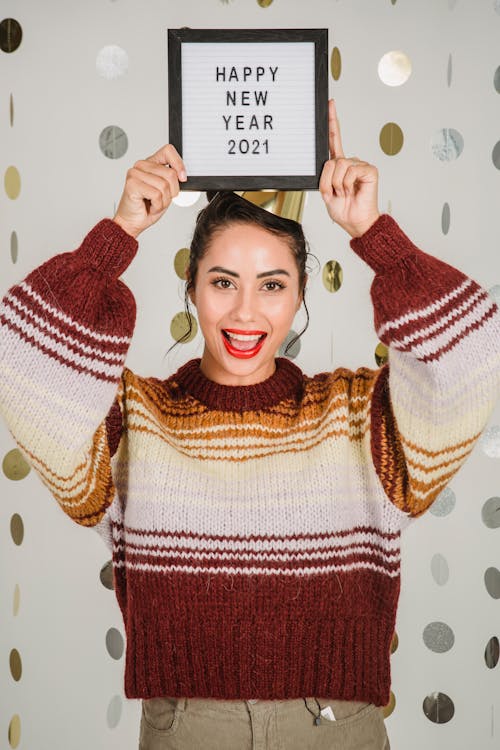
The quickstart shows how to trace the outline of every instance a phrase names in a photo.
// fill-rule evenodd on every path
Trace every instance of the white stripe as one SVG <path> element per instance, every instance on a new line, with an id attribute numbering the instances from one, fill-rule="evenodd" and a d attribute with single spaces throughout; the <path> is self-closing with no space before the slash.
<path id="1" fill-rule="evenodd" d="M 278 561 L 284 562 L 298 560 L 327 559 L 333 557 L 347 557 L 353 554 L 366 554 L 378 559 L 387 563 L 395 563 L 399 561 L 401 554 L 387 555 L 378 550 L 374 550 L 364 546 L 355 546 L 347 549 L 329 550 L 310 552 L 305 551 L 297 554 L 288 553 L 278 554 L 266 554 L 262 551 L 253 553 L 215 552 L 194 551 L 166 550 L 153 550 L 149 551 L 132 549 L 124 544 L 118 544 L 113 547 L 118 551 L 127 549 L 127 555 L 128 559 L 135 556 L 149 555 L 153 557 L 181 557 L 192 559 L 208 558 L 213 560 L 228 559 L 236 557 L 241 560 L 262 561 L 272 563 Z"/>
<path id="2" fill-rule="evenodd" d="M 114 563 L 115 568 L 127 567 L 126 569 L 153 572 L 171 572 L 217 574 L 232 574 L 286 576 L 306 576 L 336 572 L 348 572 L 360 570 L 369 570 L 383 574 L 391 578 L 399 578 L 399 569 L 389 570 L 383 566 L 372 563 L 364 563 L 344 565 L 329 565 L 300 569 L 241 568 L 226 567 L 215 567 L 171 565 L 154 565 L 143 563 L 132 563 L 127 560 Z"/>
<path id="3" fill-rule="evenodd" d="M 355 532 L 339 538 L 333 535 L 323 539 L 267 539 L 257 541 L 249 539 L 241 540 L 224 539 L 220 540 L 202 539 L 194 539 L 190 537 L 180 537 L 169 535 L 159 537 L 155 535 L 143 535 L 127 531 L 122 535 L 115 526 L 113 532 L 113 537 L 120 541 L 124 535 L 128 543 L 132 543 L 144 549 L 152 548 L 159 545 L 167 545 L 187 547 L 193 550 L 199 550 L 204 547 L 211 551 L 220 548 L 227 550 L 234 550 L 238 554 L 240 550 L 260 552 L 267 549 L 272 552 L 279 550 L 305 551 L 313 546 L 321 548 L 332 547 L 339 549 L 371 544 L 386 553 L 399 553 L 400 545 L 399 537 L 392 539 L 385 539 L 376 533 L 362 532 Z"/>
<path id="4" fill-rule="evenodd" d="M 440 334 L 430 337 L 423 342 L 417 345 L 412 348 L 412 354 L 421 359 L 425 356 L 431 355 L 443 348 L 471 325 L 479 321 L 496 304 L 489 298 L 483 300 L 477 305 L 467 314 L 459 319 Z M 392 346 L 399 349 L 405 348 L 401 341 L 393 341 Z M 460 347 L 466 347 L 465 339 L 455 344 Z M 484 353 L 489 356 L 489 351 Z"/>
<path id="5" fill-rule="evenodd" d="M 466 279 L 462 284 L 444 297 L 439 300 L 435 301 L 425 308 L 408 313 L 393 321 L 389 321 L 384 324 L 378 329 L 377 333 L 379 337 L 386 331 L 393 328 L 398 328 L 410 322 L 429 315 L 433 315 L 450 301 L 461 294 L 469 286 L 474 282 L 470 279 Z"/>
<path id="6" fill-rule="evenodd" d="M 36 314 L 29 308 L 18 300 L 12 295 L 6 295 L 13 306 L 27 314 L 41 330 L 45 329 L 56 338 L 61 338 L 75 346 L 82 351 L 90 355 L 94 354 L 109 360 L 121 363 L 125 355 L 118 353 L 111 353 L 101 348 L 94 348 L 84 344 L 79 340 L 68 335 L 58 328 Z M 23 319 L 19 317 L 9 317 L 4 309 L 4 315 L 23 329 L 27 325 Z"/>
<path id="7" fill-rule="evenodd" d="M 391 342 L 391 346 L 394 346 L 400 349 L 406 349 L 411 342 L 418 338 L 425 337 L 432 337 L 433 333 L 447 324 L 455 318 L 459 317 L 464 310 L 471 307 L 472 303 L 476 302 L 481 297 L 488 300 L 486 291 L 480 288 L 460 306 L 455 308 L 445 316 L 440 318 L 433 324 L 425 328 L 419 329 L 412 334 L 408 335 L 402 339 L 395 339 Z M 488 301 L 492 302 L 491 297 Z"/>
<path id="8" fill-rule="evenodd" d="M 119 379 L 123 369 L 121 363 L 125 358 L 125 356 L 121 357 L 119 365 L 109 365 L 103 362 L 74 353 L 63 344 L 57 342 L 53 339 L 45 334 L 36 326 L 21 320 L 12 308 L 5 311 L 5 317 L 10 320 L 17 318 L 17 323 L 22 330 L 40 344 L 60 356 L 68 362 L 74 363 L 83 367 L 92 374 L 96 372 L 105 374 L 111 378 Z M 9 331 L 10 335 L 20 337 L 13 331 Z"/>
<path id="9" fill-rule="evenodd" d="M 98 341 L 106 341 L 119 344 L 120 343 L 129 343 L 129 337 L 121 337 L 114 335 L 104 334 L 100 334 L 93 330 L 85 327 L 59 309 L 55 308 L 45 300 L 23 280 L 19 286 L 30 296 L 37 301 L 37 303 L 55 317 L 63 321 L 76 329 L 76 330 L 92 337 Z"/>

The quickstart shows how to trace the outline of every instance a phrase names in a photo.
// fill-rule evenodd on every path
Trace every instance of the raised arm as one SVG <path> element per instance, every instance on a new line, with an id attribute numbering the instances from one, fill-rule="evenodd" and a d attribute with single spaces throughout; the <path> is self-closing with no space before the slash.
<path id="1" fill-rule="evenodd" d="M 381 369 L 372 394 L 370 424 L 372 457 L 379 477 L 390 500 L 410 517 L 422 514 L 456 473 L 471 451 L 490 416 L 500 393 L 500 314 L 497 306 L 485 290 L 458 270 L 417 248 L 389 215 L 379 216 L 377 205 L 377 170 L 368 163 L 344 158 L 334 105 L 330 101 L 330 149 L 332 158 L 325 165 L 320 186 L 329 215 L 352 236 L 351 247 L 376 272 L 371 291 L 377 335 L 389 348 L 388 364 Z"/>
<path id="2" fill-rule="evenodd" d="M 93 228 L 78 249 L 55 256 L 29 274 L 26 279 L 9 290 L 0 304 L 0 412 L 23 453 L 69 516 L 82 525 L 93 526 L 99 522 L 115 496 L 110 464 L 110 445 L 116 449 L 114 437 L 118 434 L 120 379 L 134 327 L 136 310 L 134 296 L 119 278 L 134 257 L 138 246 L 135 237 L 162 215 L 179 189 L 176 169 L 165 167 L 166 159 L 179 165 L 180 157 L 169 145 L 143 162 L 139 162 L 129 171 L 115 221 L 105 218 Z"/>

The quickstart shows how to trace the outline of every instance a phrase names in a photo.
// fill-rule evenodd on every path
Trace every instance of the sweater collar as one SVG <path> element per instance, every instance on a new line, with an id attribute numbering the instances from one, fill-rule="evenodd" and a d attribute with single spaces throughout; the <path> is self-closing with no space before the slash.
<path id="1" fill-rule="evenodd" d="M 182 390 L 210 408 L 222 411 L 251 411 L 264 410 L 286 400 L 300 400 L 303 386 L 303 375 L 301 370 L 288 359 L 280 357 L 276 360 L 276 370 L 269 378 L 256 384 L 243 386 L 223 385 L 210 380 L 204 375 L 200 368 L 200 358 L 191 360 L 184 365 L 172 376 L 171 380 L 178 384 Z"/>

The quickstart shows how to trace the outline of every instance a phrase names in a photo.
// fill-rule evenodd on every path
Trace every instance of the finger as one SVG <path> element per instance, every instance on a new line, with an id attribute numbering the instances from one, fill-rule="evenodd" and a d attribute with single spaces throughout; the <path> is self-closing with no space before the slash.
<path id="1" fill-rule="evenodd" d="M 335 160 L 329 160 L 325 162 L 320 179 L 319 186 L 319 190 L 324 200 L 328 201 L 333 195 L 332 178 L 334 172 L 335 166 Z"/>
<path id="2" fill-rule="evenodd" d="M 129 183 L 130 196 L 135 199 L 148 200 L 152 204 L 148 213 L 159 213 L 165 210 L 171 204 L 170 185 L 166 183 L 162 190 L 149 182 L 142 181 L 141 179 L 132 179 Z"/>
<path id="3" fill-rule="evenodd" d="M 329 149 L 331 158 L 343 158 L 344 154 L 341 137 L 339 121 L 337 116 L 335 103 L 333 99 L 329 99 L 329 105 L 328 109 L 329 115 Z"/>
<path id="4" fill-rule="evenodd" d="M 167 144 L 150 156 L 147 160 L 158 164 L 165 165 L 167 164 L 174 168 L 178 174 L 181 181 L 185 181 L 187 179 L 186 168 L 184 162 L 173 145 Z"/>
<path id="5" fill-rule="evenodd" d="M 343 198 L 345 194 L 344 181 L 345 176 L 348 170 L 352 165 L 352 160 L 343 158 L 336 159 L 335 168 L 332 177 L 332 186 L 336 195 Z"/>
<path id="6" fill-rule="evenodd" d="M 378 173 L 376 167 L 366 162 L 361 162 L 353 165 L 351 164 L 346 172 L 344 179 L 344 189 L 347 194 L 353 194 L 355 185 L 356 182 L 367 183 L 372 183 L 377 181 Z"/>
<path id="7" fill-rule="evenodd" d="M 179 192 L 179 182 L 177 173 L 173 168 L 151 162 L 147 160 L 143 160 L 135 163 L 133 170 L 137 170 L 138 173 L 132 173 L 138 178 L 155 185 L 162 190 L 165 181 L 169 183 L 171 193 L 173 197 L 177 196 Z"/>

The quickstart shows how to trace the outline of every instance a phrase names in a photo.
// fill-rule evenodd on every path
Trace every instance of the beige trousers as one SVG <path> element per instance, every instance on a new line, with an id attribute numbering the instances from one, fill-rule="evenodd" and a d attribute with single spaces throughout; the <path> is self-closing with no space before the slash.
<path id="1" fill-rule="evenodd" d="M 142 701 L 142 713 L 139 750 L 390 750 L 381 708 L 368 703 L 341 701 L 325 698 L 314 698 L 281 700 L 226 700 L 195 698 L 156 698 Z M 319 713 L 318 704 L 323 711 L 319 724 L 315 724 L 315 716 Z"/>

